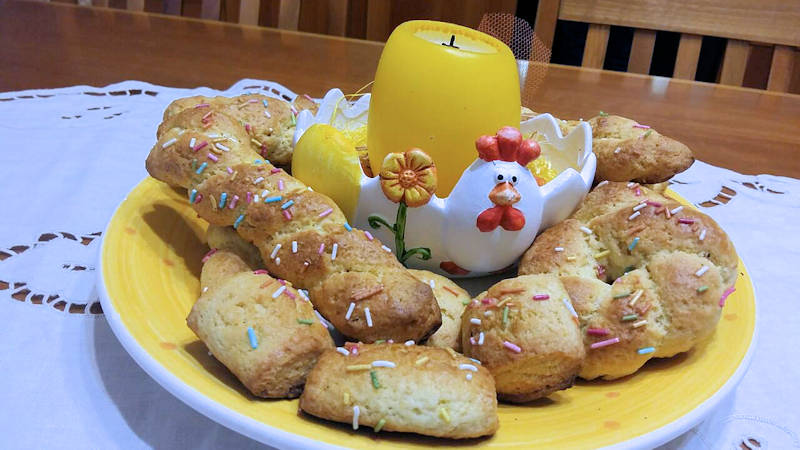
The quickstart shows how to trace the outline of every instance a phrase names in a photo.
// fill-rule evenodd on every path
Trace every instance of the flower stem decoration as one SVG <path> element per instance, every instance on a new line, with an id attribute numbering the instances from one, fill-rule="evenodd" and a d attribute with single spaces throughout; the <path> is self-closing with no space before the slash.
<path id="1" fill-rule="evenodd" d="M 391 201 L 398 204 L 396 219 L 393 225 L 388 224 L 384 219 L 376 215 L 369 215 L 368 220 L 370 226 L 376 229 L 383 225 L 392 232 L 395 238 L 396 256 L 403 265 L 413 254 L 423 260 L 431 259 L 431 253 L 429 248 L 419 247 L 406 250 L 404 239 L 407 211 L 408 207 L 420 207 L 428 203 L 436 189 L 437 183 L 437 177 L 436 168 L 431 157 L 419 148 L 414 148 L 402 153 L 389 153 L 383 161 L 379 176 L 381 188 L 385 196 Z"/>

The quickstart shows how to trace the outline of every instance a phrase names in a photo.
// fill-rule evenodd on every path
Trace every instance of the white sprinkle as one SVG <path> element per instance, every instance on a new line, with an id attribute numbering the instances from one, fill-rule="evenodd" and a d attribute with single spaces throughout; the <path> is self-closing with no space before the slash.
<path id="1" fill-rule="evenodd" d="M 337 347 L 336 350 L 338 352 L 342 354 L 342 355 L 349 356 L 350 354 L 348 350 L 346 348 L 342 347 Z"/>
<path id="2" fill-rule="evenodd" d="M 338 243 L 334 243 L 332 248 L 331 259 L 332 261 L 336 259 L 338 248 Z"/>
<path id="3" fill-rule="evenodd" d="M 314 312 L 321 324 L 327 328 L 329 328 L 329 324 L 327 322 L 317 310 L 314 310 Z"/>
<path id="4" fill-rule="evenodd" d="M 310 301 L 309 296 L 308 298 L 308 293 L 306 290 L 302 289 L 298 289 L 298 292 L 301 297 L 306 301 Z"/>
<path id="5" fill-rule="evenodd" d="M 207 287 L 203 287 L 202 292 L 204 293 L 208 291 L 206 290 L 210 289 L 206 286 Z"/>
<path id="6" fill-rule="evenodd" d="M 636 291 L 631 299 L 628 303 L 629 306 L 633 306 L 639 299 L 643 294 L 644 290 L 640 289 Z"/>
<path id="7" fill-rule="evenodd" d="M 174 144 L 178 140 L 175 138 L 170 139 L 162 144 L 162 149 L 165 148 L 166 148 Z"/>
<path id="8" fill-rule="evenodd" d="M 270 115 L 269 111 L 265 110 L 264 113 L 267 118 L 271 118 L 271 113 Z"/>
<path id="9" fill-rule="evenodd" d="M 227 146 L 220 144 L 222 143 L 216 143 L 215 146 L 217 148 L 220 150 L 227 152 L 230 151 L 230 148 L 226 147 Z"/>
<path id="10" fill-rule="evenodd" d="M 196 141 L 196 138 L 192 137 L 189 143 L 189 148 L 193 149 L 195 145 Z"/>
<path id="11" fill-rule="evenodd" d="M 354 430 L 358 430 L 359 424 L 359 417 L 360 411 L 359 406 L 353 406 L 353 415 L 352 426 Z"/>
<path id="12" fill-rule="evenodd" d="M 281 260 L 280 257 L 276 257 L 278 258 L 275 258 L 275 263 L 276 265 L 280 265 Z"/>
<path id="13" fill-rule="evenodd" d="M 275 259 L 276 256 L 278 252 L 282 245 L 281 244 L 277 244 L 273 250 L 270 256 L 271 259 Z"/>
<path id="14" fill-rule="evenodd" d="M 272 295 L 273 300 L 274 299 L 278 297 L 286 290 L 286 286 L 285 285 L 281 285 Z"/>
<path id="15" fill-rule="evenodd" d="M 257 194 L 255 195 L 254 196 L 253 202 L 258 203 L 260 199 L 259 195 Z"/>
<path id="16" fill-rule="evenodd" d="M 700 269 L 695 272 L 695 274 L 697 277 L 701 277 L 703 275 L 709 270 L 709 267 L 705 265 L 703 265 Z"/>
<path id="17" fill-rule="evenodd" d="M 475 325 L 481 325 L 481 320 L 477 318 L 471 318 L 469 322 Z"/>
<path id="18" fill-rule="evenodd" d="M 431 289 L 435 289 L 435 282 L 432 278 L 430 281 L 429 279 L 429 284 L 431 288 Z"/>
<path id="19" fill-rule="evenodd" d="M 647 203 L 645 202 L 643 202 L 632 208 L 634 212 L 635 211 L 638 211 L 643 208 L 647 206 Z"/>
<path id="20" fill-rule="evenodd" d="M 253 184 L 258 184 L 265 180 L 263 176 L 258 176 L 253 182 Z"/>
<path id="21" fill-rule="evenodd" d="M 484 312 L 484 316 L 487 317 L 491 316 L 492 315 L 492 311 L 488 310 Z"/>
<path id="22" fill-rule="evenodd" d="M 297 253 L 297 241 L 292 241 L 292 253 Z"/>
<path id="23" fill-rule="evenodd" d="M 356 306 L 354 302 L 351 302 L 349 306 L 348 310 L 345 316 L 345 320 L 349 320 L 354 310 L 355 306 Z"/>
<path id="24" fill-rule="evenodd" d="M 393 251 L 388 247 L 386 245 L 382 245 L 381 248 L 390 253 Z"/>
<path id="25" fill-rule="evenodd" d="M 671 214 L 674 215 L 683 210 L 683 206 L 679 206 L 671 210 L 670 211 Z"/>
<path id="26" fill-rule="evenodd" d="M 581 226 L 580 229 L 583 232 L 588 235 L 594 234 L 593 233 L 593 231 L 587 227 L 585 226 Z"/>
<path id="27" fill-rule="evenodd" d="M 373 325 L 372 318 L 368 307 L 365 307 L 364 310 L 368 327 L 372 327 Z"/>
<path id="28" fill-rule="evenodd" d="M 376 360 L 371 363 L 372 367 L 391 368 L 396 368 L 396 364 L 394 362 L 383 360 Z"/>
<path id="29" fill-rule="evenodd" d="M 562 300 L 569 311 L 573 316 L 573 317 L 578 318 L 578 315 L 573 306 L 568 298 L 564 297 Z"/>
<path id="30" fill-rule="evenodd" d="M 614 154 L 618 154 L 621 150 L 621 149 L 622 148 L 618 147 L 614 150 Z"/>
<path id="31" fill-rule="evenodd" d="M 629 182 L 627 185 L 628 188 L 630 188 L 634 186 L 635 186 L 636 183 L 632 182 Z"/>
<path id="32" fill-rule="evenodd" d="M 409 340 L 405 342 L 404 345 L 408 346 L 412 346 L 415 345 L 415 341 L 413 340 Z"/>
<path id="33" fill-rule="evenodd" d="M 706 235 L 707 229 L 703 228 L 705 229 L 702 229 L 699 236 L 699 240 L 702 241 L 704 240 Z"/>
<path id="34" fill-rule="evenodd" d="M 628 217 L 628 220 L 632 220 L 636 218 L 642 214 L 638 211 L 636 211 Z"/>
<path id="35" fill-rule="evenodd" d="M 485 337 L 484 332 L 480 332 L 479 335 L 477 345 L 483 345 Z"/>
<path id="36" fill-rule="evenodd" d="M 220 136 L 220 135 L 216 133 L 212 133 L 207 135 L 208 138 L 213 138 L 211 139 L 219 138 Z"/>
<path id="37" fill-rule="evenodd" d="M 473 377 L 471 373 L 467 373 L 466 376 L 466 380 L 472 380 Z"/>
<path id="38" fill-rule="evenodd" d="M 609 183 L 609 181 L 607 180 L 603 180 L 595 187 L 598 188 L 605 185 Z"/>
<path id="39" fill-rule="evenodd" d="M 467 370 L 471 371 L 476 372 L 478 371 L 477 367 L 471 364 L 459 364 L 459 366 L 458 366 L 460 370 Z"/>
<path id="40" fill-rule="evenodd" d="M 564 250 L 564 248 L 562 247 L 555 247 L 554 250 L 556 252 L 563 252 Z"/>
<path id="41" fill-rule="evenodd" d="M 182 129 L 178 134 L 178 136 L 179 136 L 183 135 L 186 131 L 186 129 Z"/>
<path id="42" fill-rule="evenodd" d="M 477 360 L 478 359 L 472 358 L 470 357 L 469 359 L 479 365 L 482 365 L 481 361 Z"/>

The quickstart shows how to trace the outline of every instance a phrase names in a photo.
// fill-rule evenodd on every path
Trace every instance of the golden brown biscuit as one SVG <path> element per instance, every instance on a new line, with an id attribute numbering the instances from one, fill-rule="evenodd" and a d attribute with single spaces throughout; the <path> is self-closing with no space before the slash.
<path id="1" fill-rule="evenodd" d="M 520 275 L 543 273 L 560 275 L 580 317 L 587 353 L 580 376 L 589 379 L 602 376 L 608 380 L 635 372 L 650 357 L 669 357 L 690 349 L 713 333 L 720 316 L 720 299 L 732 288 L 737 276 L 738 257 L 732 244 L 723 230 L 709 217 L 645 187 L 632 183 L 603 182 L 590 192 L 570 218 L 542 233 L 522 258 L 519 269 Z"/>
<path id="2" fill-rule="evenodd" d="M 431 286 L 441 311 L 442 317 L 442 326 L 426 341 L 426 345 L 438 347 L 449 347 L 456 351 L 461 351 L 461 316 L 466 306 L 471 299 L 468 293 L 451 280 L 438 274 L 423 270 L 413 270 L 408 270 L 414 277 Z"/>
<path id="3" fill-rule="evenodd" d="M 292 143 L 296 122 L 295 115 L 306 108 L 316 112 L 317 105 L 306 96 L 300 96 L 291 104 L 283 100 L 259 94 L 246 94 L 234 97 L 213 97 L 195 96 L 176 100 L 167 107 L 164 114 L 164 122 L 188 108 L 196 108 L 203 111 L 221 111 L 234 119 L 234 124 L 243 130 L 246 138 L 245 143 L 262 156 L 275 164 L 286 165 L 291 164 L 292 152 Z"/>
<path id="4" fill-rule="evenodd" d="M 501 281 L 474 299 L 466 309 L 462 317 L 462 346 L 465 355 L 478 359 L 494 376 L 498 395 L 501 399 L 513 402 L 525 402 L 546 396 L 555 391 L 570 387 L 581 366 L 585 353 L 577 319 L 565 303 L 568 295 L 558 277 L 553 275 L 530 275 Z"/>
<path id="5" fill-rule="evenodd" d="M 268 272 L 308 290 L 315 307 L 341 332 L 360 341 L 371 342 L 382 339 L 422 341 L 436 331 L 441 323 L 441 312 L 429 286 L 415 279 L 379 241 L 347 224 L 343 213 L 330 198 L 307 188 L 303 183 L 260 158 L 245 142 L 244 130 L 233 125 L 234 119 L 212 105 L 206 108 L 189 108 L 173 116 L 160 126 L 161 133 L 158 141 L 148 156 L 146 166 L 152 176 L 173 185 L 188 188 L 191 204 L 201 217 L 216 226 L 233 226 L 240 236 L 257 247 Z M 226 135 L 223 141 L 215 142 L 207 133 Z"/>
<path id="6" fill-rule="evenodd" d="M 397 344 L 363 344 L 350 347 L 350 352 L 342 348 L 325 352 L 308 377 L 305 389 L 300 399 L 300 407 L 304 412 L 325 419 L 352 424 L 355 429 L 364 425 L 380 430 L 410 432 L 432 436 L 460 439 L 491 435 L 498 429 L 497 406 L 494 382 L 490 373 L 477 363 L 450 350 L 433 347 Z"/>
<path id="7" fill-rule="evenodd" d="M 212 254 L 204 265 L 201 280 L 205 290 L 193 307 L 187 319 L 187 324 L 206 345 L 214 356 L 221 362 L 256 396 L 271 398 L 298 397 L 307 375 L 323 351 L 334 346 L 326 327 L 315 316 L 311 303 L 289 284 L 280 282 L 265 274 L 252 272 L 243 261 L 232 253 L 223 250 Z"/>

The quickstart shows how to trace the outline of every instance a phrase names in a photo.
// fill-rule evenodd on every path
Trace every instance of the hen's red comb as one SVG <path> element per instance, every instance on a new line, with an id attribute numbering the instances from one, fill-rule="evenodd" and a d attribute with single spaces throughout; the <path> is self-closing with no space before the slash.
<path id="1" fill-rule="evenodd" d="M 476 148 L 480 158 L 488 162 L 499 160 L 510 162 L 515 161 L 524 166 L 539 157 L 541 150 L 537 142 L 533 139 L 523 140 L 521 132 L 516 128 L 508 126 L 499 129 L 496 135 L 483 135 L 476 140 Z"/>

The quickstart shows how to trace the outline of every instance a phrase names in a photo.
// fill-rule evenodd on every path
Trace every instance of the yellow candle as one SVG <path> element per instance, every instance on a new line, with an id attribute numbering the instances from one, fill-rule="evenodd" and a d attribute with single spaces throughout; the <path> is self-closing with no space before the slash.
<path id="1" fill-rule="evenodd" d="M 520 110 L 520 93 L 516 61 L 510 49 L 496 38 L 466 27 L 434 21 L 409 21 L 398 26 L 391 35 L 383 51 L 375 77 L 370 104 L 367 144 L 371 166 L 377 173 L 386 154 L 418 147 L 433 157 L 438 170 L 439 184 L 436 195 L 446 197 L 467 167 L 477 158 L 474 141 L 483 134 L 493 134 L 503 126 L 519 126 Z"/>

